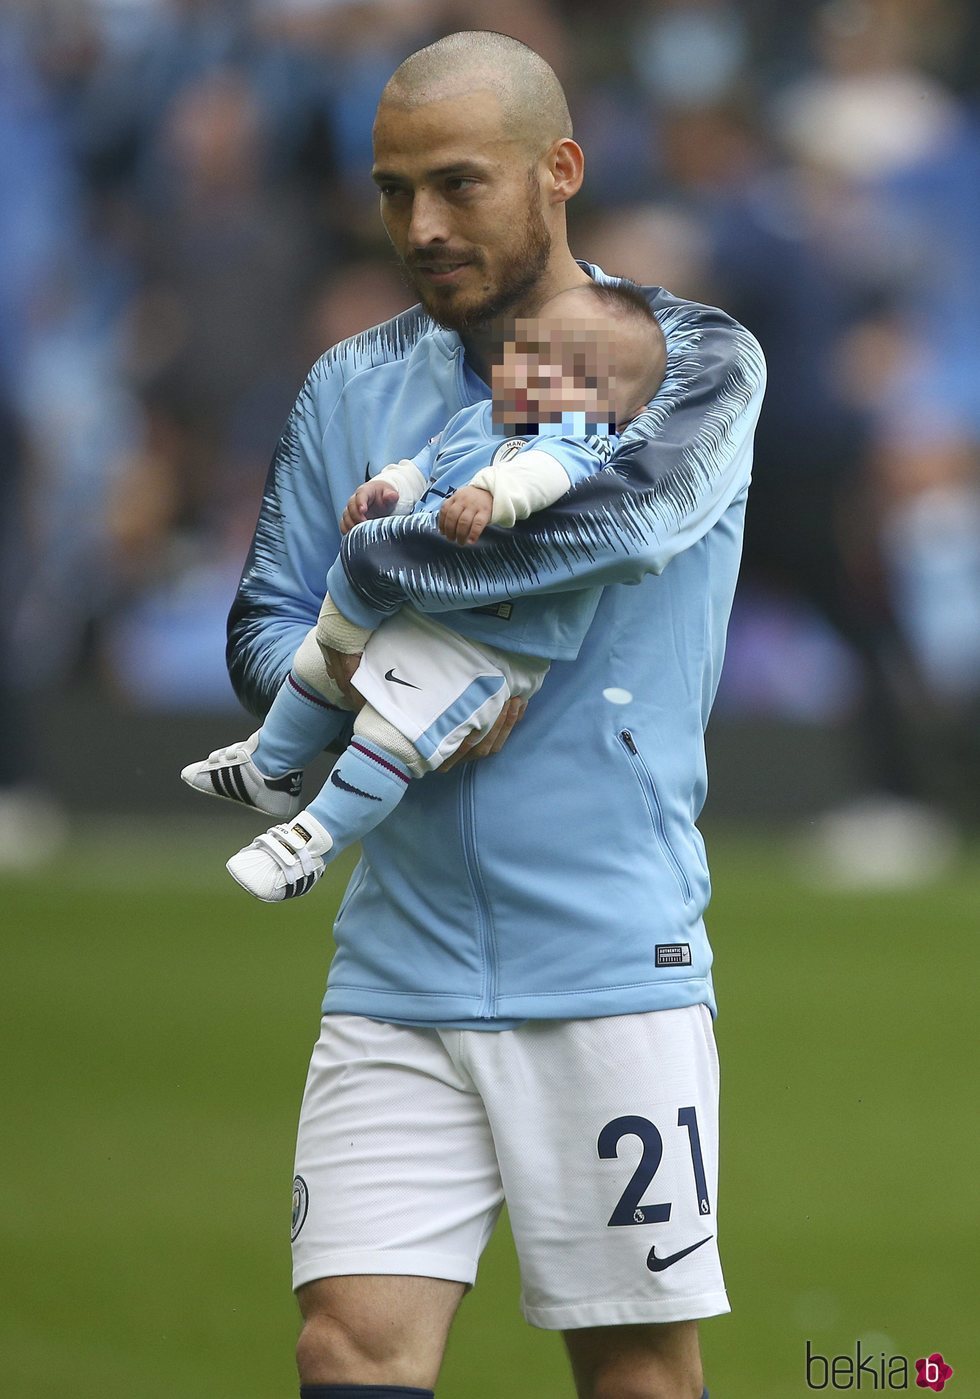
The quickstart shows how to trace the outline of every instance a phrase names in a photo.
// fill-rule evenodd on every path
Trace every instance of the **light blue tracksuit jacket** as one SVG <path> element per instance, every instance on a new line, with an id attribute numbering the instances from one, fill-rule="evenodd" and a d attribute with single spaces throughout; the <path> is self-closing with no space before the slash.
<path id="1" fill-rule="evenodd" d="M 507 530 L 490 527 L 476 545 L 456 546 L 437 533 L 433 521 L 417 514 L 369 522 L 341 540 L 337 523 L 351 492 L 390 461 L 418 452 L 461 408 L 488 396 L 487 387 L 467 368 L 461 342 L 415 308 L 328 351 L 311 371 L 272 462 L 253 545 L 229 620 L 228 666 L 240 699 L 258 715 L 266 711 L 327 590 L 350 620 L 372 628 L 407 603 L 479 640 L 520 651 L 521 600 L 554 592 L 605 586 L 595 617 L 576 660 L 557 660 L 501 754 L 414 782 L 397 810 L 369 836 L 338 914 L 324 1009 L 407 1023 L 501 1029 L 525 1019 L 594 1017 L 705 1003 L 715 1013 L 704 912 L 711 892 L 703 844 L 695 823 L 707 793 L 703 732 L 717 687 L 738 566 L 754 429 L 764 391 L 765 365 L 757 341 L 722 312 L 653 290 L 648 293 L 667 340 L 667 370 L 656 399 L 625 431 L 610 464 L 554 505 Z"/>

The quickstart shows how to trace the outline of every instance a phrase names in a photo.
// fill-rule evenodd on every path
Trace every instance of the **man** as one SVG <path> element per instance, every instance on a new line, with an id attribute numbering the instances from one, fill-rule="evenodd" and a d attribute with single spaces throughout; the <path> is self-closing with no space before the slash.
<path id="1" fill-rule="evenodd" d="M 343 627 L 373 627 L 407 603 L 451 626 L 457 611 L 474 637 L 487 611 L 520 629 L 524 597 L 607 584 L 578 660 L 555 663 L 520 726 L 513 711 L 473 750 L 487 760 L 414 784 L 394 815 L 372 834 L 336 921 L 337 945 L 301 1116 L 294 1187 L 294 1280 L 304 1321 L 297 1353 L 303 1399 L 377 1399 L 432 1395 L 453 1316 L 506 1194 L 521 1265 L 524 1315 L 534 1324 L 563 1331 L 580 1399 L 698 1399 L 703 1389 L 696 1319 L 728 1311 L 716 1245 L 717 1081 L 709 949 L 701 917 L 710 889 L 696 819 L 705 794 L 703 731 L 717 683 L 737 567 L 754 429 L 765 372 L 755 340 L 720 312 L 650 293 L 668 345 L 667 377 L 652 404 L 630 427 L 611 466 L 544 513 L 461 548 L 413 517 L 367 521 L 341 540 L 332 530 L 354 488 L 396 457 L 420 448 L 462 405 L 487 397 L 488 352 L 503 317 L 530 316 L 552 295 L 603 274 L 572 259 L 563 206 L 580 188 L 584 169 L 559 83 L 541 57 L 504 35 L 454 34 L 406 59 L 385 88 L 375 122 L 375 172 L 385 227 L 423 305 L 333 349 L 313 368 L 279 446 L 229 630 L 229 666 L 243 702 L 262 713 L 317 612 L 327 584 L 339 611 L 331 625 L 330 668 L 340 681 L 357 665 Z"/>

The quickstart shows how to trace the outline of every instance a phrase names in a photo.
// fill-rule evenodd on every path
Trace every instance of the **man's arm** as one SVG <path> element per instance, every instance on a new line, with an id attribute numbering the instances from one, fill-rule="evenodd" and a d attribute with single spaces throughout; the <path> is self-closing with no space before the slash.
<path id="1" fill-rule="evenodd" d="M 506 531 L 489 528 L 475 544 L 462 548 L 440 535 L 433 522 L 419 516 L 371 522 L 349 535 L 328 577 L 329 591 L 343 614 L 360 625 L 373 627 L 407 603 L 432 614 L 542 593 L 638 580 L 650 572 L 660 573 L 671 558 L 704 536 L 749 483 L 751 444 L 766 382 L 763 356 L 755 339 L 719 310 L 678 302 L 662 292 L 654 304 L 667 337 L 668 365 L 664 383 L 649 408 L 629 425 L 609 469 L 581 484 L 559 503 Z"/>
<path id="2" fill-rule="evenodd" d="M 338 411 L 348 381 L 366 369 L 406 359 L 432 325 L 420 307 L 414 307 L 333 347 L 314 365 L 298 397 L 271 463 L 252 545 L 228 622 L 227 662 L 233 687 L 247 710 L 264 716 L 287 672 L 294 651 L 316 619 L 325 593 L 326 572 L 340 547 L 339 519 L 350 496 L 364 480 L 364 462 L 343 451 L 343 437 L 330 439 L 333 415 Z M 329 439 L 341 443 L 327 461 Z"/>
<path id="3" fill-rule="evenodd" d="M 340 548 L 339 514 L 351 491 L 345 481 L 338 481 L 333 493 L 322 460 L 324 425 L 320 420 L 319 391 L 332 371 L 326 355 L 312 368 L 286 424 L 269 468 L 254 538 L 229 618 L 226 659 L 233 686 L 243 705 L 256 716 L 265 714 L 288 670 L 294 652 L 317 618 L 323 600 L 326 572 Z"/>

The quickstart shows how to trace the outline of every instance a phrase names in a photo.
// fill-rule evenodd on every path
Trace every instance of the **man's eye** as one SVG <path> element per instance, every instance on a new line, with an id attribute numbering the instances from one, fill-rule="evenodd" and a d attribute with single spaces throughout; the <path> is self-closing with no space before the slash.
<path id="1" fill-rule="evenodd" d="M 477 181 L 470 177 L 453 177 L 447 183 L 448 188 L 454 192 L 464 192 L 469 189 L 476 186 Z"/>
<path id="2" fill-rule="evenodd" d="M 382 184 L 378 186 L 379 192 L 382 198 L 389 199 L 396 197 L 406 192 L 403 187 L 392 184 Z"/>

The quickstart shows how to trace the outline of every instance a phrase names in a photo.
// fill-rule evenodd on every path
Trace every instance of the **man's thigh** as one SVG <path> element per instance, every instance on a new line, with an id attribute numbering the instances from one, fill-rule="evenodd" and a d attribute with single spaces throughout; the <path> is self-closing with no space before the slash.
<path id="1" fill-rule="evenodd" d="M 315 1279 L 364 1275 L 442 1279 L 470 1285 L 475 1279 L 479 1257 L 496 1220 L 503 1196 L 492 1136 L 480 1095 L 454 1063 L 437 1031 L 377 1023 L 356 1015 L 325 1015 L 312 1057 L 299 1123 L 293 1196 L 293 1283 L 297 1290 Z"/>
<path id="2" fill-rule="evenodd" d="M 523 1314 L 533 1325 L 562 1330 L 683 1322 L 729 1311 L 717 1248 L 718 1069 L 710 1016 L 704 1005 L 644 1014 L 564 1022 L 535 1022 L 498 1035 L 466 1032 L 460 1051 L 462 1062 L 482 1093 L 493 1134 L 521 1269 Z"/>

